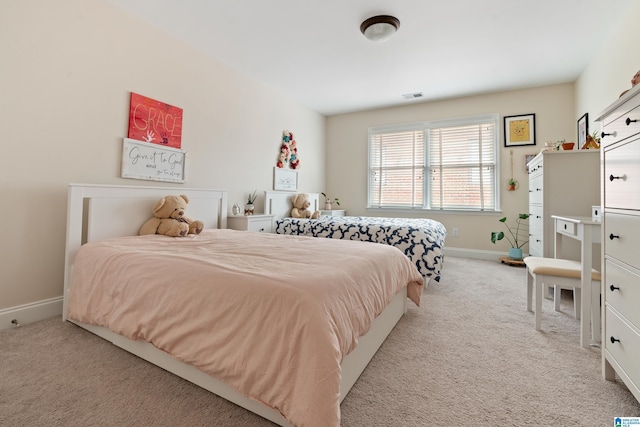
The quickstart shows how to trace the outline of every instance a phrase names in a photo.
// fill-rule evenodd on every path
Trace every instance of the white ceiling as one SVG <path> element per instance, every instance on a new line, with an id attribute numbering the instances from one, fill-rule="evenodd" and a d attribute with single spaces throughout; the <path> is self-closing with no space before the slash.
<path id="1" fill-rule="evenodd" d="M 483 93 L 575 81 L 602 42 L 637 0 L 298 0 L 109 0 L 235 69 L 279 90 L 312 109 L 326 115 Z M 359 29 L 362 21 L 377 14 L 392 14 L 402 22 L 398 33 L 388 41 L 376 43 L 365 39 Z M 423 98 L 405 100 L 402 94 L 422 92 Z"/>

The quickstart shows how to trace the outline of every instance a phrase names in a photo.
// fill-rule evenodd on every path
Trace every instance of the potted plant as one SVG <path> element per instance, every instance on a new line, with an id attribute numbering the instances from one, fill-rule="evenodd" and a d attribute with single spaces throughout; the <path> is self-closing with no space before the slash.
<path id="1" fill-rule="evenodd" d="M 528 241 L 528 229 L 526 221 L 530 218 L 530 214 L 520 213 L 517 218 L 515 226 L 510 226 L 506 223 L 507 217 L 500 218 L 499 221 L 504 224 L 508 231 L 508 235 L 501 231 L 491 231 L 491 240 L 494 244 L 505 237 L 511 246 L 509 250 L 509 257 L 514 260 L 522 260 L 522 248 Z"/>
<path id="2" fill-rule="evenodd" d="M 514 191 L 518 182 L 515 178 L 510 178 L 508 181 L 508 190 L 510 191 Z"/>
<path id="3" fill-rule="evenodd" d="M 253 215 L 254 213 L 254 203 L 257 197 L 256 192 L 258 190 L 254 190 L 254 192 L 249 194 L 245 207 L 244 211 L 245 215 Z"/>
<path id="4" fill-rule="evenodd" d="M 325 210 L 332 210 L 332 204 L 334 203 L 338 206 L 340 206 L 340 203 L 338 198 L 330 199 L 332 198 L 327 197 L 327 196 L 324 192 L 320 193 L 325 197 L 325 202 L 324 206 Z"/>

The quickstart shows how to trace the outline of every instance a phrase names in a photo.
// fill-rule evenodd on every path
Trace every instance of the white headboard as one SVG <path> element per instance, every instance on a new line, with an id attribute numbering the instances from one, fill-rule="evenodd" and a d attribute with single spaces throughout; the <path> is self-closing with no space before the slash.
<path id="1" fill-rule="evenodd" d="M 222 190 L 168 187 L 120 186 L 79 184 L 70 184 L 68 191 L 67 220 L 65 259 L 64 298 L 63 316 L 66 313 L 66 302 L 74 260 L 82 244 L 108 238 L 137 235 L 142 224 L 153 215 L 152 208 L 156 201 L 167 195 L 186 195 L 189 199 L 186 212 L 190 218 L 202 220 L 207 228 L 226 228 L 227 218 L 227 192 Z"/>
<path id="2" fill-rule="evenodd" d="M 287 217 L 290 217 L 290 213 L 293 206 L 291 200 L 292 195 L 300 194 L 296 192 L 274 191 L 265 191 L 265 203 L 264 212 L 267 214 L 274 215 L 274 219 L 279 219 Z M 319 197 L 320 193 L 305 193 L 309 195 L 310 204 L 309 209 L 313 212 L 320 209 Z"/>

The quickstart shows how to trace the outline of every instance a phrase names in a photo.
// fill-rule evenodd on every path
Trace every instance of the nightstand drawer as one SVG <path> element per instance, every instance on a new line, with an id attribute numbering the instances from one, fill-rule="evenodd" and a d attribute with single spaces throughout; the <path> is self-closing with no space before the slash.
<path id="1" fill-rule="evenodd" d="M 346 215 L 346 211 L 344 210 L 320 210 L 321 217 L 322 216 L 344 216 Z"/>
<path id="2" fill-rule="evenodd" d="M 272 219 L 261 219 L 259 220 L 253 220 L 248 223 L 247 231 L 256 232 L 263 232 L 272 233 Z"/>
<path id="3" fill-rule="evenodd" d="M 229 216 L 227 219 L 227 224 L 228 228 L 237 230 L 253 232 L 262 232 L 273 233 L 273 215 L 268 215 L 260 214 L 258 215 L 251 215 L 245 216 L 241 215 L 235 216 Z"/>

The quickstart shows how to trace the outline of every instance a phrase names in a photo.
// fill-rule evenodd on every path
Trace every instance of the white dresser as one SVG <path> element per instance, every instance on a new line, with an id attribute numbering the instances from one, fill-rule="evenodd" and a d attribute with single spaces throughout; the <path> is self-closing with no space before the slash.
<path id="1" fill-rule="evenodd" d="M 640 401 L 640 254 L 638 247 L 640 241 L 640 86 L 639 84 L 606 109 L 597 120 L 602 123 L 601 157 L 603 170 L 602 179 L 602 244 L 603 266 L 602 288 L 603 304 L 602 365 L 603 377 L 614 381 L 616 372 L 636 398 Z"/>
<path id="2" fill-rule="evenodd" d="M 257 214 L 253 215 L 247 215 L 227 216 L 227 227 L 231 229 L 246 231 L 273 233 L 273 215 Z"/>
<path id="3" fill-rule="evenodd" d="M 529 211 L 530 215 L 529 224 L 529 254 L 535 256 L 554 257 L 554 221 L 550 215 L 575 216 L 591 216 L 592 206 L 600 204 L 600 181 L 599 150 L 578 150 L 576 151 L 549 151 L 541 152 L 528 163 L 529 177 Z M 579 244 L 571 244 L 563 249 L 563 257 L 569 259 L 580 260 Z"/>

